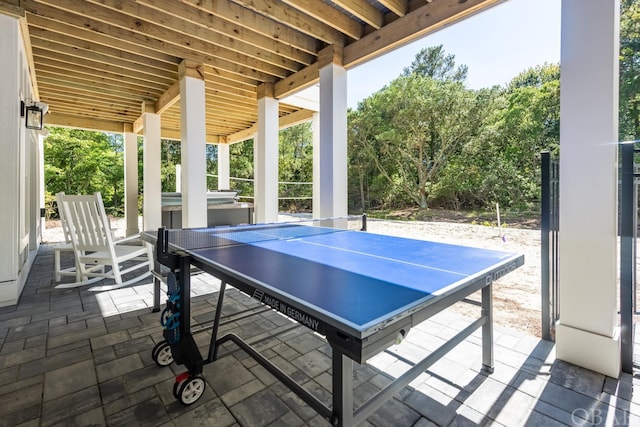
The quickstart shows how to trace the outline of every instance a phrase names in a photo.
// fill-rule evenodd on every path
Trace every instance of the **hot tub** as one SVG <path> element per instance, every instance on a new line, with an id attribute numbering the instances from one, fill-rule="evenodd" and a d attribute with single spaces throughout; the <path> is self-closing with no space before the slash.
<path id="1" fill-rule="evenodd" d="M 232 191 L 207 192 L 207 201 L 208 209 L 207 214 L 208 226 L 213 227 L 213 226 L 247 224 L 253 223 L 253 205 L 250 203 L 237 202 L 237 193 Z M 162 193 L 162 225 L 168 228 L 182 228 L 182 206 L 181 193 L 178 192 Z"/>

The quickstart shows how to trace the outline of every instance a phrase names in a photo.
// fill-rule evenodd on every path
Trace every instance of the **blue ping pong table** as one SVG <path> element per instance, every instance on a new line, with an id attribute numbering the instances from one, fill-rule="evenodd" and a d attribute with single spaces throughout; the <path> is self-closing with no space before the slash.
<path id="1" fill-rule="evenodd" d="M 284 223 L 202 229 L 164 230 L 143 233 L 143 239 L 156 245 L 157 262 L 170 268 L 167 305 L 162 317 L 165 341 L 158 343 L 152 353 L 157 363 L 170 348 L 169 360 L 186 366 L 189 371 L 175 378 L 174 396 L 184 404 L 194 403 L 203 392 L 205 383 L 201 376 L 203 365 L 216 360 L 219 345 L 229 341 L 237 344 L 332 424 L 346 426 L 361 423 L 390 398 L 451 349 L 481 327 L 483 369 L 493 371 L 492 302 L 492 282 L 524 264 L 524 255 L 319 226 Z M 332 408 L 327 406 L 279 369 L 233 332 L 218 338 L 218 328 L 226 284 L 230 285 L 325 337 L 332 349 Z M 353 362 L 362 363 L 400 340 L 416 325 L 481 289 L 481 316 L 472 323 L 354 411 L 353 404 Z M 208 358 L 203 358 L 190 332 L 190 271 L 192 265 L 217 277 L 222 283 L 218 299 Z"/>

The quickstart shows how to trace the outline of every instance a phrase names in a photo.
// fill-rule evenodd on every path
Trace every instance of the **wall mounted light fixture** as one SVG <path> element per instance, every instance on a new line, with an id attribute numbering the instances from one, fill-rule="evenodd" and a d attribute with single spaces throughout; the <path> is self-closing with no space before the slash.
<path id="1" fill-rule="evenodd" d="M 43 117 L 44 113 L 43 109 L 37 104 L 41 103 L 33 102 L 30 98 L 25 101 L 21 101 L 20 107 L 21 109 L 21 117 L 25 117 L 25 124 L 26 128 L 30 129 L 41 130 L 43 125 Z"/>

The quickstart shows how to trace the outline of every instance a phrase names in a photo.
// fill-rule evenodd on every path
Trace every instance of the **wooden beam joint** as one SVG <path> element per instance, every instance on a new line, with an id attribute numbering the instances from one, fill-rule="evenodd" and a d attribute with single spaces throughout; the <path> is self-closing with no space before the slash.
<path id="1" fill-rule="evenodd" d="M 178 67 L 178 75 L 179 81 L 186 77 L 190 77 L 202 80 L 205 80 L 204 66 L 202 63 L 198 63 L 194 61 L 187 60 L 183 60 Z"/>
<path id="2" fill-rule="evenodd" d="M 265 97 L 275 98 L 275 91 L 274 84 L 272 83 L 261 83 L 257 88 L 257 99 L 261 99 Z"/>
<path id="3" fill-rule="evenodd" d="M 321 68 L 332 63 L 343 67 L 344 47 L 339 45 L 331 45 L 319 51 L 318 56 L 318 67 Z"/>

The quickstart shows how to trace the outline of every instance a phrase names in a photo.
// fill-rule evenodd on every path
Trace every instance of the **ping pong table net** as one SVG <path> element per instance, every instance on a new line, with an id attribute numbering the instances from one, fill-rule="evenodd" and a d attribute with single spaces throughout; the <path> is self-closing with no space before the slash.
<path id="1" fill-rule="evenodd" d="M 242 245 L 277 240 L 289 240 L 302 238 L 315 235 L 342 232 L 348 230 L 365 229 L 361 224 L 362 217 L 345 217 L 329 219 L 296 221 L 279 223 L 216 227 L 210 228 L 178 229 L 159 229 L 158 234 L 158 241 L 164 252 L 184 251 L 229 246 Z M 353 219 L 358 218 L 358 223 Z"/>

